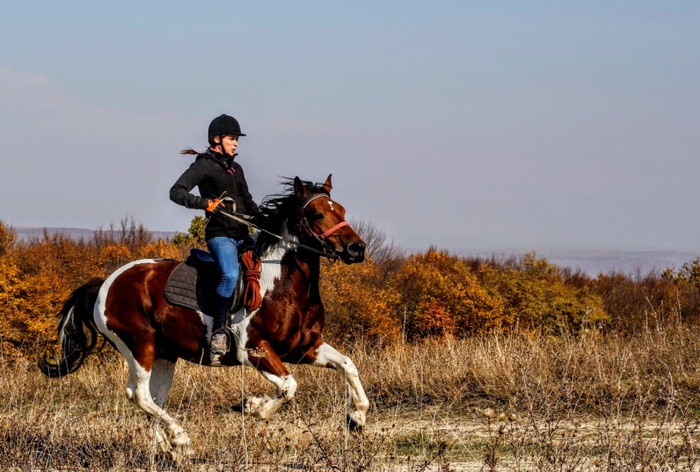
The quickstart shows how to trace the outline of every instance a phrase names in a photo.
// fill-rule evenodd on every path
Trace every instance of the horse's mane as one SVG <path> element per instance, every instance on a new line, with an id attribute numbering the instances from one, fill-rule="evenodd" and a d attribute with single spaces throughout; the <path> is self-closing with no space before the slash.
<path id="1" fill-rule="evenodd" d="M 294 225 L 301 216 L 300 212 L 302 203 L 296 198 L 294 187 L 294 179 L 283 176 L 282 185 L 287 191 L 280 194 L 275 194 L 265 197 L 259 208 L 261 212 L 266 218 L 265 228 L 273 233 L 278 234 L 282 231 L 284 223 L 292 218 Z M 259 254 L 264 254 L 268 248 L 278 242 L 277 238 L 263 232 L 258 237 L 257 249 Z M 308 195 L 323 193 L 327 194 L 329 192 L 321 184 L 308 181 L 301 181 Z"/>

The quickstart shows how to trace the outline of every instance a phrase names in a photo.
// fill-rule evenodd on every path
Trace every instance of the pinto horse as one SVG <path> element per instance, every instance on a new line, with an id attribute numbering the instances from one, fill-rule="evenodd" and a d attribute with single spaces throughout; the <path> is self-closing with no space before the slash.
<path id="1" fill-rule="evenodd" d="M 42 358 L 38 366 L 48 377 L 60 377 L 77 370 L 96 345 L 98 332 L 124 356 L 130 368 L 126 395 L 151 418 L 157 420 L 156 439 L 163 450 L 191 452 L 190 439 L 179 422 L 165 411 L 166 399 L 172 384 L 176 362 L 180 359 L 208 366 L 228 366 L 243 365 L 255 368 L 277 388 L 275 394 L 249 397 L 243 400 L 242 411 L 266 420 L 295 394 L 298 384 L 283 363 L 305 364 L 336 369 L 344 376 L 348 387 L 347 424 L 351 430 L 364 426 L 369 405 L 354 362 L 323 341 L 324 310 L 319 291 L 320 259 L 323 255 L 349 264 L 363 262 L 365 243 L 345 220 L 345 208 L 330 197 L 332 185 L 330 175 L 322 185 L 301 181 L 298 177 L 286 183 L 287 193 L 266 198 L 260 210 L 267 216 L 267 229 L 258 236 L 257 249 L 262 261 L 260 281 L 262 305 L 252 313 L 243 308 L 230 316 L 229 335 L 233 340 L 231 349 L 223 355 L 211 355 L 207 344 L 211 336 L 212 318 L 199 311 L 172 305 L 164 298 L 164 286 L 169 275 L 182 262 L 164 259 L 139 260 L 121 267 L 104 280 L 94 280 L 75 290 L 61 310 L 58 329 L 62 356 L 56 364 Z"/>

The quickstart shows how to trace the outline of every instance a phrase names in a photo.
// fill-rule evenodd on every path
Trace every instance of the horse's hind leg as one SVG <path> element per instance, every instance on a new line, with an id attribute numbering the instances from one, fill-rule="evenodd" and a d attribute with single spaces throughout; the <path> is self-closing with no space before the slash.
<path id="1" fill-rule="evenodd" d="M 154 361 L 151 370 L 150 382 L 149 385 L 151 394 L 156 404 L 160 407 L 164 409 L 168 394 L 173 381 L 176 362 L 158 358 Z"/>
<path id="2" fill-rule="evenodd" d="M 174 363 L 158 359 L 153 362 L 151 370 L 147 370 L 138 363 L 133 356 L 126 356 L 129 366 L 129 384 L 127 388 L 127 396 L 152 419 L 157 420 L 163 423 L 168 442 L 175 447 L 181 448 L 189 445 L 190 439 L 178 422 L 163 410 L 166 397 L 172 381 L 172 375 L 174 371 Z M 157 392 L 151 392 L 151 379 L 153 375 L 155 387 Z M 160 406 L 155 402 L 159 401 L 164 404 Z M 155 393 L 156 401 L 153 394 Z"/>
<path id="3" fill-rule="evenodd" d="M 156 359 L 153 363 L 151 370 L 149 385 L 150 393 L 154 401 L 161 409 L 165 409 L 166 400 L 170 389 L 172 385 L 176 363 L 165 359 Z M 171 452 L 172 448 L 166 431 L 164 431 L 160 421 L 154 419 L 153 432 L 159 448 L 162 452 Z"/>
<path id="4" fill-rule="evenodd" d="M 347 405 L 347 421 L 348 427 L 352 430 L 361 430 L 366 422 L 366 413 L 369 408 L 369 402 L 359 378 L 359 373 L 353 361 L 348 357 L 342 354 L 327 343 L 324 343 L 316 349 L 316 357 L 311 365 L 332 368 L 344 374 L 349 393 Z"/>

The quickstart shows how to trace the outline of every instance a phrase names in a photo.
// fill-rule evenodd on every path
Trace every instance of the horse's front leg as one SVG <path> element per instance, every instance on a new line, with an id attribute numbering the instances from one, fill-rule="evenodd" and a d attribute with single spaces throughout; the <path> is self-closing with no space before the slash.
<path id="1" fill-rule="evenodd" d="M 344 374 L 349 393 L 347 405 L 347 424 L 349 429 L 354 430 L 361 430 L 366 422 L 366 413 L 369 408 L 369 402 L 359 378 L 359 374 L 355 365 L 351 359 L 337 351 L 337 350 L 325 342 L 316 349 L 316 356 L 311 365 L 322 367 L 332 368 Z"/>
<path id="2" fill-rule="evenodd" d="M 245 400 L 244 408 L 244 412 L 251 414 L 262 419 L 267 419 L 279 409 L 283 403 L 290 401 L 294 397 L 297 387 L 297 383 L 293 376 L 291 375 L 277 355 L 266 342 L 262 342 L 257 347 L 246 349 L 247 359 L 247 364 L 259 370 L 264 377 L 276 386 L 276 391 L 275 396 L 264 395 L 251 397 Z"/>

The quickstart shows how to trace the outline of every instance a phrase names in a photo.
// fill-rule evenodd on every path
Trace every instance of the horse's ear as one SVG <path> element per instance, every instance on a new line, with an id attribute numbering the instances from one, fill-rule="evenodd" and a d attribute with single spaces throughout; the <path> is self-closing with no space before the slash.
<path id="1" fill-rule="evenodd" d="M 330 195 L 331 189 L 332 191 L 332 174 L 329 174 L 329 175 L 326 180 L 322 187 L 324 188 L 326 192 Z"/>
<path id="2" fill-rule="evenodd" d="M 307 191 L 307 190 L 300 178 L 298 176 L 294 178 L 294 191 L 297 198 L 298 199 L 302 201 L 306 199 Z"/>

